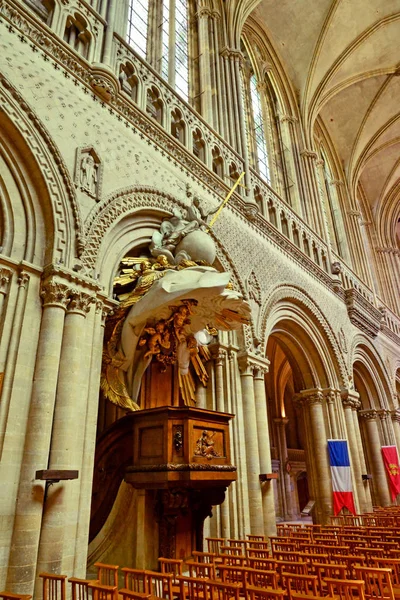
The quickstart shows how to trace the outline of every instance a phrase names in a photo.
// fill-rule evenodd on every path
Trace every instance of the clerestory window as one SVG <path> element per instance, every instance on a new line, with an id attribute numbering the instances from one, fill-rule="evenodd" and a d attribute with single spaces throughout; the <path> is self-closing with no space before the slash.
<path id="1" fill-rule="evenodd" d="M 130 0 L 129 5 L 127 41 L 141 57 L 148 61 L 177 92 L 184 100 L 189 101 L 189 9 L 187 0 L 157 0 L 151 3 L 147 0 Z"/>
<path id="2" fill-rule="evenodd" d="M 260 176 L 266 180 L 270 184 L 271 180 L 267 145 L 264 128 L 264 123 L 262 105 L 256 77 L 253 73 L 250 79 L 250 92 L 253 122 L 253 133 L 257 157 L 258 169 Z"/>

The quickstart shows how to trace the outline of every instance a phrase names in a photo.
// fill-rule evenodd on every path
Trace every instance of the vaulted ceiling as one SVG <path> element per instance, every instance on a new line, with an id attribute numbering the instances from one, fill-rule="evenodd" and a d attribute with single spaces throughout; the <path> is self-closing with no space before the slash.
<path id="1" fill-rule="evenodd" d="M 267 36 L 278 54 L 298 95 L 300 109 L 306 132 L 307 144 L 311 144 L 316 118 L 322 119 L 342 163 L 350 193 L 356 198 L 357 186 L 361 185 L 371 217 L 377 223 L 383 216 L 390 221 L 391 235 L 386 236 L 386 244 L 394 240 L 396 225 L 400 216 L 400 0 L 279 0 L 261 0 L 252 14 L 263 26 Z"/>

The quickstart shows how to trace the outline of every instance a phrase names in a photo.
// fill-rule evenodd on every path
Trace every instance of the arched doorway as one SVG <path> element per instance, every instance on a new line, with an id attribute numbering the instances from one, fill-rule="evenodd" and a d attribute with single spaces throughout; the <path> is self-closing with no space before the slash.
<path id="1" fill-rule="evenodd" d="M 340 375 L 333 351 L 325 332 L 306 307 L 286 299 L 277 305 L 270 316 L 270 329 L 266 350 L 266 354 L 270 362 L 269 372 L 266 376 L 266 383 L 272 454 L 279 477 L 276 488 L 276 510 L 278 518 L 285 520 L 299 519 L 305 501 L 310 498 L 316 502 L 313 517 L 316 522 L 326 522 L 332 513 L 332 494 L 327 449 L 327 438 L 347 438 L 341 415 Z"/>

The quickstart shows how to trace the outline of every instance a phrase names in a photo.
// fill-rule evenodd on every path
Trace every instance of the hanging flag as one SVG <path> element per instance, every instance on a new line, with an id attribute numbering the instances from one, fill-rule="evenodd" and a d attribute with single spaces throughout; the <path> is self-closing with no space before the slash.
<path id="1" fill-rule="evenodd" d="M 333 496 L 333 507 L 335 517 L 345 506 L 353 515 L 356 513 L 353 494 L 352 485 L 350 463 L 348 449 L 347 440 L 328 440 L 328 447 L 331 469 Z"/>
<path id="2" fill-rule="evenodd" d="M 399 459 L 397 450 L 396 446 L 383 446 L 381 450 L 382 450 L 383 459 L 384 463 L 387 473 L 392 499 L 393 502 L 396 498 L 396 497 L 400 492 L 400 472 Z"/>

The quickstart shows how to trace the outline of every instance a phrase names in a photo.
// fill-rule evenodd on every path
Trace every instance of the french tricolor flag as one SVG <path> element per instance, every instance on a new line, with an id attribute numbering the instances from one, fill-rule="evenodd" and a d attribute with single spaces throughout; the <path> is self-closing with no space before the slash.
<path id="1" fill-rule="evenodd" d="M 334 515 L 338 515 L 342 508 L 346 507 L 352 514 L 356 514 L 353 493 L 350 464 L 347 440 L 328 440 L 328 448 L 330 461 L 333 493 L 333 503 Z"/>

